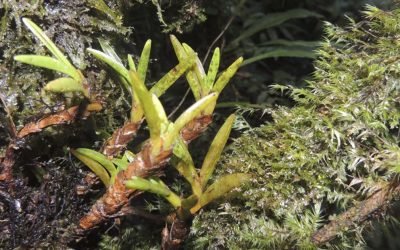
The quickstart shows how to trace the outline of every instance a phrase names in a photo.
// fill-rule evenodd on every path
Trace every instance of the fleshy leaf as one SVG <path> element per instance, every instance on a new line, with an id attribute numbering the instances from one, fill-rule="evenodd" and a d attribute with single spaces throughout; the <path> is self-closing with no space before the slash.
<path id="1" fill-rule="evenodd" d="M 161 129 L 162 125 L 166 125 L 166 116 L 162 106 L 159 102 L 157 103 L 154 102 L 153 96 L 147 89 L 143 82 L 140 78 L 137 72 L 129 71 L 133 83 L 133 87 L 138 96 L 143 107 L 147 123 L 149 128 L 151 140 L 152 139 L 160 138 L 159 137 L 161 133 Z"/>
<path id="2" fill-rule="evenodd" d="M 236 72 L 240 66 L 243 61 L 243 57 L 240 57 L 223 72 L 219 77 L 215 84 L 214 83 L 213 91 L 220 93 L 224 88 Z"/>
<path id="3" fill-rule="evenodd" d="M 198 196 L 200 195 L 202 191 L 198 178 L 197 172 L 194 166 L 194 164 L 191 156 L 184 141 L 180 138 L 179 137 L 175 143 L 173 150 L 173 154 L 178 158 L 179 158 L 179 162 L 176 164 L 174 166 L 181 175 L 191 184 L 193 193 Z"/>
<path id="4" fill-rule="evenodd" d="M 128 70 L 120 63 L 112 57 L 108 55 L 103 52 L 90 48 L 89 48 L 86 50 L 100 60 L 107 64 L 112 68 L 119 74 L 127 81 L 129 81 L 129 77 Z M 130 90 L 130 87 L 128 83 L 123 81 L 124 84 L 127 89 Z"/>
<path id="5" fill-rule="evenodd" d="M 131 55 L 129 53 L 127 57 L 128 58 L 128 62 L 129 70 L 131 70 L 136 71 L 136 67 L 133 59 Z"/>
<path id="6" fill-rule="evenodd" d="M 111 175 L 116 173 L 116 169 L 113 163 L 104 155 L 94 150 L 86 148 L 79 148 L 75 150 L 75 151 L 87 157 L 100 163 L 103 167 L 107 169 L 107 170 Z"/>
<path id="7" fill-rule="evenodd" d="M 146 75 L 148 67 L 150 55 L 151 47 L 151 40 L 147 40 L 142 51 L 140 59 L 139 58 L 138 68 L 137 72 L 143 82 L 145 82 L 146 78 Z"/>
<path id="8" fill-rule="evenodd" d="M 14 57 L 14 60 L 39 67 L 41 67 L 60 72 L 66 74 L 70 76 L 77 81 L 81 81 L 81 77 L 77 70 L 74 68 L 69 67 L 60 61 L 54 58 L 48 56 L 32 55 L 18 55 Z"/>
<path id="9" fill-rule="evenodd" d="M 57 47 L 43 31 L 42 29 L 37 26 L 34 22 L 27 18 L 21 18 L 24 23 L 38 39 L 42 42 L 57 59 L 67 67 L 74 69 L 75 69 L 73 66 L 67 59 L 63 54 Z"/>
<path id="10" fill-rule="evenodd" d="M 74 150 L 71 150 L 71 153 L 77 158 L 81 161 L 97 175 L 107 188 L 109 186 L 110 182 L 110 177 L 107 172 L 105 168 L 100 164 L 94 160 Z"/>
<path id="11" fill-rule="evenodd" d="M 196 117 L 200 115 L 200 113 L 206 109 L 207 108 L 212 104 L 214 105 L 218 96 L 216 93 L 212 93 L 204 97 L 195 103 L 183 112 L 177 119 L 174 124 L 174 131 L 177 135 L 180 131 L 185 125 Z"/>
<path id="12" fill-rule="evenodd" d="M 188 70 L 186 74 L 186 78 L 188 82 L 196 101 L 200 99 L 201 97 L 201 84 L 196 75 L 196 74 L 193 67 L 193 71 L 192 69 Z M 188 54 L 182 45 L 177 39 L 175 36 L 171 35 L 170 38 L 176 55 L 179 61 L 180 62 L 184 62 L 190 54 Z"/>
<path id="13" fill-rule="evenodd" d="M 175 208 L 177 208 L 181 206 L 181 201 L 179 197 L 173 192 L 158 178 L 152 178 L 146 179 L 136 176 L 135 176 L 131 179 L 126 181 L 125 184 L 127 188 L 139 190 L 153 193 L 161 196 L 168 200 L 174 207 Z"/>
<path id="14" fill-rule="evenodd" d="M 204 160 L 200 172 L 200 178 L 202 189 L 204 189 L 209 179 L 213 173 L 226 143 L 229 137 L 233 123 L 235 119 L 235 115 L 231 114 L 227 119 L 223 125 L 219 130 L 217 134 L 212 142 L 210 147 Z"/>
<path id="15" fill-rule="evenodd" d="M 111 57 L 112 58 L 117 62 L 122 65 L 122 62 L 120 58 L 106 40 L 102 39 L 98 39 L 100 45 L 104 53 Z"/>
<path id="16" fill-rule="evenodd" d="M 206 75 L 205 72 L 205 71 L 201 62 L 197 55 L 197 54 L 188 44 L 184 43 L 182 43 L 182 45 L 187 53 L 188 54 L 192 54 L 196 55 L 195 58 L 196 58 L 194 70 L 196 74 L 198 79 L 200 82 L 201 86 L 203 86 L 203 80 L 204 80 Z"/>
<path id="17" fill-rule="evenodd" d="M 161 96 L 181 75 L 185 73 L 185 72 L 194 62 L 195 58 L 191 56 L 188 56 L 186 60 L 181 62 L 172 69 L 157 82 L 149 91 L 153 93 L 157 96 Z"/>
<path id="18" fill-rule="evenodd" d="M 59 78 L 49 82 L 45 87 L 44 90 L 59 93 L 76 92 L 80 92 L 84 93 L 85 92 L 83 88 L 82 84 L 71 78 Z"/>
<path id="19" fill-rule="evenodd" d="M 219 48 L 216 48 L 214 51 L 212 59 L 211 59 L 207 75 L 205 79 L 204 84 L 205 93 L 209 94 L 209 91 L 211 91 L 216 78 L 216 76 L 218 72 L 220 61 L 220 52 Z"/>
<path id="20" fill-rule="evenodd" d="M 240 186 L 244 183 L 249 181 L 251 178 L 251 174 L 238 173 L 226 175 L 216 180 L 213 184 L 209 186 L 199 199 L 198 203 L 190 210 L 193 215 L 200 209 L 206 205 L 214 200 L 219 198 L 233 189 Z"/>

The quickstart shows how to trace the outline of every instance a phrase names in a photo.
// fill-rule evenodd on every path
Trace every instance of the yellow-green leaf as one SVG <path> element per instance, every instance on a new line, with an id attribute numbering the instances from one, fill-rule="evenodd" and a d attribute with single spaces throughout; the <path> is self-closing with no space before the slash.
<path id="1" fill-rule="evenodd" d="M 227 119 L 223 125 L 220 129 L 212 142 L 210 147 L 204 160 L 200 172 L 200 178 L 202 189 L 204 189 L 209 179 L 213 173 L 215 169 L 217 163 L 223 150 L 226 143 L 229 137 L 233 123 L 235 119 L 235 115 L 231 114 Z"/>
<path id="2" fill-rule="evenodd" d="M 204 97 L 195 103 L 183 112 L 177 119 L 174 124 L 174 129 L 176 133 L 179 133 L 180 131 L 185 125 L 196 117 L 199 116 L 202 111 L 203 111 L 211 105 L 215 105 L 216 99 L 217 101 L 218 96 L 216 93 L 212 93 Z"/>
<path id="3" fill-rule="evenodd" d="M 129 53 L 127 57 L 128 59 L 129 70 L 131 70 L 136 71 L 136 67 L 133 59 L 131 55 Z"/>
<path id="4" fill-rule="evenodd" d="M 197 77 L 193 66 L 186 72 L 186 78 L 188 82 L 196 101 L 200 99 L 201 97 L 201 84 Z M 196 56 L 195 54 L 191 55 L 191 54 L 186 52 L 186 51 L 182 45 L 175 36 L 171 35 L 170 38 L 176 55 L 180 63 L 186 61 L 189 56 L 197 57 Z"/>
<path id="5" fill-rule="evenodd" d="M 219 198 L 233 189 L 241 185 L 246 182 L 250 181 L 252 175 L 241 173 L 232 174 L 226 175 L 216 180 L 213 184 L 209 186 L 199 199 L 198 203 L 190 210 L 193 215 L 200 209 L 206 205 L 214 200 Z"/>
<path id="6" fill-rule="evenodd" d="M 71 150 L 71 153 L 77 158 L 81 161 L 97 175 L 107 188 L 109 186 L 110 182 L 110 177 L 107 172 L 105 168 L 100 164 L 96 161 L 74 150 Z"/>
<path id="7" fill-rule="evenodd" d="M 130 87 L 128 83 L 126 82 L 129 82 L 129 77 L 128 70 L 120 63 L 111 56 L 108 55 L 103 52 L 90 48 L 88 48 L 87 51 L 91 54 L 93 55 L 100 60 L 107 64 L 112 68 L 127 81 L 123 81 L 123 83 L 127 89 L 128 90 L 130 90 Z"/>
<path id="8" fill-rule="evenodd" d="M 57 47 L 48 37 L 43 31 L 42 29 L 37 26 L 34 22 L 27 18 L 22 18 L 23 23 L 27 26 L 36 37 L 42 42 L 57 59 L 67 67 L 75 69 L 73 66 L 67 59 L 63 54 Z"/>
<path id="9" fill-rule="evenodd" d="M 149 129 L 151 139 L 156 139 L 160 137 L 161 131 L 162 126 L 166 125 L 166 117 L 165 112 L 162 106 L 159 102 L 155 102 L 153 95 L 147 89 L 143 82 L 140 78 L 137 72 L 129 71 L 129 72 L 133 86 L 132 86 L 137 94 L 141 103 L 143 107 L 146 119 Z"/>
<path id="10" fill-rule="evenodd" d="M 84 89 L 82 85 L 82 84 L 71 78 L 59 78 L 49 82 L 45 87 L 44 90 L 59 93 L 76 92 L 80 92 L 84 93 Z"/>
<path id="11" fill-rule="evenodd" d="M 207 94 L 211 91 L 218 72 L 220 61 L 220 52 L 219 48 L 216 48 L 214 51 L 212 59 L 211 59 L 208 71 L 206 78 L 204 82 L 204 87 L 206 95 Z"/>
<path id="12" fill-rule="evenodd" d="M 131 189 L 144 191 L 156 194 L 161 196 L 168 200 L 174 207 L 175 208 L 177 208 L 181 206 L 181 201 L 178 195 L 177 195 L 173 192 L 158 178 L 154 177 L 146 179 L 136 176 L 135 176 L 131 179 L 126 181 L 125 183 L 126 187 Z"/>
<path id="13" fill-rule="evenodd" d="M 41 67 L 60 72 L 66 74 L 70 76 L 75 80 L 78 81 L 82 81 L 81 76 L 75 68 L 73 68 L 69 67 L 60 61 L 54 58 L 48 56 L 32 55 L 18 55 L 14 57 L 14 60 L 39 67 Z"/>
<path id="14" fill-rule="evenodd" d="M 110 174 L 111 175 L 116 173 L 116 169 L 113 163 L 104 155 L 94 150 L 86 148 L 79 148 L 75 150 L 75 151 L 91 159 L 96 161 L 102 165 L 103 167 L 107 169 L 107 170 Z"/>
<path id="15" fill-rule="evenodd" d="M 224 88 L 236 72 L 239 68 L 243 61 L 243 59 L 244 58 L 240 57 L 223 72 L 218 79 L 214 85 L 213 90 L 214 91 L 218 93 L 220 93 Z"/>
<path id="16" fill-rule="evenodd" d="M 144 83 L 146 80 L 146 75 L 148 67 L 150 55 L 151 47 L 151 40 L 147 40 L 142 51 L 140 59 L 139 58 L 138 68 L 137 72 L 140 77 L 140 78 Z"/>
<path id="17" fill-rule="evenodd" d="M 181 75 L 185 73 L 185 72 L 194 62 L 195 58 L 191 56 L 186 58 L 188 59 L 186 60 L 181 62 L 172 69 L 157 82 L 150 90 L 153 93 L 158 97 L 162 95 Z"/>

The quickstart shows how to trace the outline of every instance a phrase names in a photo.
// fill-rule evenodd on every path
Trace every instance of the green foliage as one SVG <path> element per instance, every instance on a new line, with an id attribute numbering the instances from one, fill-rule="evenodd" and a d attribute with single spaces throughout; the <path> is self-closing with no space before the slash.
<path id="1" fill-rule="evenodd" d="M 399 91 L 398 82 L 400 73 L 398 55 L 400 51 L 393 41 L 400 30 L 398 25 L 400 14 L 398 10 L 387 12 L 368 6 L 365 22 L 358 24 L 350 19 L 350 26 L 345 30 L 327 23 L 326 30 L 327 37 L 317 52 L 319 56 L 317 61 L 313 80 L 309 81 L 309 88 L 301 89 L 289 87 L 280 87 L 296 101 L 297 105 L 291 109 L 283 107 L 268 110 L 274 121 L 251 131 L 237 139 L 230 148 L 231 152 L 224 155 L 224 164 L 219 168 L 220 175 L 231 171 L 249 173 L 255 176 L 251 184 L 242 188 L 236 199 L 210 211 L 204 211 L 194 221 L 189 247 L 201 246 L 205 247 L 273 249 L 291 248 L 302 249 L 313 249 L 317 248 L 310 242 L 310 237 L 317 228 L 330 217 L 343 211 L 373 193 L 380 184 L 393 180 L 392 166 L 398 162 L 399 142 L 397 134 L 399 127 L 400 110 L 397 103 Z M 352 248 L 360 245 L 363 225 L 357 225 L 348 238 L 349 232 L 342 232 L 342 236 L 328 247 Z"/>
<path id="2" fill-rule="evenodd" d="M 251 175 L 238 173 L 226 175 L 218 179 L 211 185 L 207 187 L 207 182 L 211 176 L 215 169 L 216 164 L 227 141 L 235 116 L 231 115 L 224 124 L 214 139 L 210 147 L 199 173 L 198 175 L 194 167 L 193 162 L 187 147 L 182 140 L 176 140 L 176 144 L 173 151 L 179 160 L 176 164 L 176 168 L 183 177 L 190 183 L 193 194 L 185 198 L 181 198 L 170 189 L 158 178 L 151 177 L 147 179 L 141 178 L 136 176 L 126 182 L 126 187 L 156 194 L 164 198 L 176 209 L 183 209 L 178 214 L 183 220 L 189 214 L 193 215 L 210 202 L 219 198 L 233 189 L 236 188 L 250 180 Z M 188 112 L 191 114 L 194 112 Z"/>

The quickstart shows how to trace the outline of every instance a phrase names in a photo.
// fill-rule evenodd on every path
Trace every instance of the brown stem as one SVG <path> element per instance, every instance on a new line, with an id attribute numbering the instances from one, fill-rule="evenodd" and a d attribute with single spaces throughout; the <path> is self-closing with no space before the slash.
<path id="1" fill-rule="evenodd" d="M 99 225 L 110 217 L 119 212 L 122 207 L 128 203 L 130 197 L 136 193 L 136 190 L 127 189 L 125 186 L 125 181 L 132 178 L 133 176 L 146 177 L 156 172 L 161 171 L 168 161 L 172 153 L 172 149 L 166 149 L 162 151 L 156 156 L 152 156 L 151 153 L 152 146 L 148 141 L 137 155 L 135 159 L 128 166 L 126 170 L 119 172 L 115 180 L 114 184 L 109 187 L 104 195 L 93 205 L 91 209 L 80 221 L 77 233 L 81 234 Z M 181 136 L 184 141 L 188 143 L 200 135 L 207 127 L 211 122 L 212 118 L 210 114 L 193 119 L 181 132 Z"/>
<path id="2" fill-rule="evenodd" d="M 133 140 L 141 124 L 141 122 L 136 123 L 130 122 L 126 122 L 122 127 L 117 129 L 109 139 L 107 140 L 102 149 L 102 153 L 107 156 L 115 156 L 119 154 L 126 146 L 129 142 Z"/>
<path id="3" fill-rule="evenodd" d="M 53 125 L 57 125 L 69 123 L 79 118 L 86 118 L 92 112 L 98 111 L 102 109 L 102 106 L 98 103 L 91 103 L 86 105 L 82 111 L 80 105 L 76 106 L 47 115 L 37 121 L 26 124 L 16 135 L 16 137 L 12 139 L 8 146 L 6 150 L 5 156 L 0 160 L 0 181 L 9 182 L 12 180 L 12 169 L 15 162 L 15 150 L 22 146 L 20 144 L 23 137 L 39 132 L 45 128 Z"/>
<path id="4" fill-rule="evenodd" d="M 400 194 L 400 185 L 386 184 L 381 187 L 374 193 L 365 200 L 353 207 L 339 215 L 333 220 L 323 227 L 318 230 L 313 234 L 311 239 L 314 244 L 318 246 L 321 246 L 335 238 L 338 234 L 363 222 L 371 218 L 374 213 L 385 208 L 391 200 Z"/>
<path id="5" fill-rule="evenodd" d="M 84 110 L 80 110 L 81 107 L 79 105 L 63 110 L 57 112 L 53 114 L 48 115 L 42 118 L 37 121 L 26 124 L 18 133 L 16 137 L 20 138 L 24 137 L 30 134 L 36 133 L 47 127 L 54 125 L 58 125 L 70 123 L 78 118 L 85 118 L 89 116 L 90 112 L 99 111 L 103 108 L 100 103 L 91 103 L 86 106 Z M 77 117 L 80 115 L 82 117 Z"/>

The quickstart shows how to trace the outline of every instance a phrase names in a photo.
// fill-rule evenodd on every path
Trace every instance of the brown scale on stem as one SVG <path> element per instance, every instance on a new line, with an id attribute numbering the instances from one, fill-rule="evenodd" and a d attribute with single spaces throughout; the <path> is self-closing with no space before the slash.
<path id="1" fill-rule="evenodd" d="M 122 127 L 117 129 L 113 134 L 106 142 L 101 150 L 103 154 L 110 157 L 118 155 L 122 150 L 126 148 L 126 146 L 129 142 L 133 140 L 137 132 L 140 127 L 141 122 L 136 123 L 130 122 L 126 122 Z"/>
<path id="2" fill-rule="evenodd" d="M 118 213 L 122 207 L 126 205 L 131 197 L 139 191 L 125 188 L 125 181 L 132 178 L 133 176 L 146 177 L 156 172 L 161 171 L 171 157 L 172 149 L 163 149 L 157 156 L 152 156 L 151 153 L 152 145 L 148 141 L 139 154 L 138 153 L 134 161 L 128 165 L 126 170 L 119 172 L 115 180 L 114 184 L 109 187 L 104 195 L 93 205 L 91 209 L 80 221 L 77 233 L 81 234 L 99 225 L 109 218 Z M 190 122 L 182 129 L 181 134 L 182 139 L 187 143 L 198 137 L 207 127 L 211 123 L 212 119 L 211 115 L 204 115 L 194 119 Z"/>

